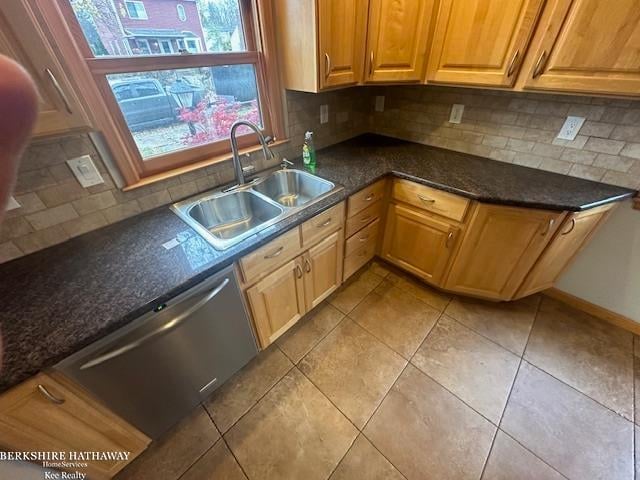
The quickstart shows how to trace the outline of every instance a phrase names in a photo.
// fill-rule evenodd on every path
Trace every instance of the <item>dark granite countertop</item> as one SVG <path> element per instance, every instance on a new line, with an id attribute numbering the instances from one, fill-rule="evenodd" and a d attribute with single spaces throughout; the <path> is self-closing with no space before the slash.
<path id="1" fill-rule="evenodd" d="M 61 244 L 10 262 L 0 265 L 0 297 L 2 301 L 0 328 L 3 338 L 3 367 L 0 377 L 0 392 L 53 365 L 67 356 L 124 325 L 147 311 L 186 290 L 252 250 L 389 173 L 471 198 L 492 203 L 577 211 L 629 197 L 636 193 L 631 190 L 499 162 L 482 158 L 373 135 L 365 135 L 318 152 L 318 166 L 315 173 L 346 188 L 224 251 L 217 251 L 165 206 L 86 234 Z M 162 244 L 177 237 L 184 241 L 168 251 Z"/>

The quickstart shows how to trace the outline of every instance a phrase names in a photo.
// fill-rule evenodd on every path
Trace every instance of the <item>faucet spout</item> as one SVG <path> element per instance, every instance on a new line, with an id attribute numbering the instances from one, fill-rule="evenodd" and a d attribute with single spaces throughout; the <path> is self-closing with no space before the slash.
<path id="1" fill-rule="evenodd" d="M 237 129 L 241 126 L 245 126 L 253 130 L 256 134 L 262 147 L 263 152 L 266 161 L 273 157 L 273 153 L 269 149 L 267 142 L 264 136 L 257 125 L 245 120 L 237 120 L 232 126 L 230 132 L 230 139 L 233 158 L 233 163 L 236 180 L 240 186 L 246 183 L 240 157 L 236 134 Z"/>

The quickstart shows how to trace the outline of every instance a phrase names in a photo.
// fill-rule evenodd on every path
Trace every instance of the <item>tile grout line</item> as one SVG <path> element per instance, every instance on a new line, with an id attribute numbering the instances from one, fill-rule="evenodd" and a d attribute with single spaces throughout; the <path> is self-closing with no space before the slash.
<path id="1" fill-rule="evenodd" d="M 567 479 L 567 477 L 550 464 L 528 448 L 501 428 L 502 422 L 514 389 L 515 383 L 520 372 L 523 362 L 529 363 L 524 358 L 530 339 L 539 315 L 542 303 L 542 298 L 538 303 L 532 324 L 527 337 L 523 351 L 520 357 L 520 361 L 505 404 L 494 438 L 492 445 L 482 470 L 481 479 L 485 471 L 489 458 L 494 447 L 498 432 L 501 432 L 513 439 L 520 446 L 561 476 Z"/>
<path id="2" fill-rule="evenodd" d="M 221 441 L 225 444 L 231 455 L 232 455 L 236 462 L 246 479 L 250 478 L 245 469 L 237 457 L 224 437 L 225 436 L 221 436 Z"/>

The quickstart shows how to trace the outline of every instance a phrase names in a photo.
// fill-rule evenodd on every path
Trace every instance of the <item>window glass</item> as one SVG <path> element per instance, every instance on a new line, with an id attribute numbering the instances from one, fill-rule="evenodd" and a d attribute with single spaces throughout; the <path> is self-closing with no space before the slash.
<path id="1" fill-rule="evenodd" d="M 184 22 L 187 18 L 186 16 L 186 12 L 184 7 L 182 4 L 178 4 L 176 7 L 179 19 Z"/>
<path id="2" fill-rule="evenodd" d="M 177 5 L 174 1 L 160 0 L 69 0 L 94 56 L 124 56 L 158 54 L 156 55 L 176 54 L 186 39 L 196 39 L 199 51 L 212 53 L 219 52 L 245 51 L 246 48 L 239 4 L 239 0 L 205 0 L 185 1 Z M 170 42 L 172 48 L 167 48 L 166 42 Z M 146 46 L 141 46 L 142 40 L 146 41 Z"/>
<path id="3" fill-rule="evenodd" d="M 231 126 L 236 120 L 245 119 L 262 126 L 262 121 L 254 66 L 249 64 L 220 66 L 107 75 L 107 79 L 143 159 L 192 147 L 228 139 Z M 130 89 L 137 91 L 135 97 L 129 94 Z"/>

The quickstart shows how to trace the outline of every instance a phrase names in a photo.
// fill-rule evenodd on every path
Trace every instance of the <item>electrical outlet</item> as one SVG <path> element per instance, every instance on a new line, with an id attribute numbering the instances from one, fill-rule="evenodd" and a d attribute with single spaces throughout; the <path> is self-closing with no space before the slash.
<path id="1" fill-rule="evenodd" d="M 378 112 L 383 112 L 384 110 L 385 96 L 376 96 L 375 99 L 375 111 Z"/>
<path id="2" fill-rule="evenodd" d="M 457 124 L 461 123 L 464 110 L 464 105 L 462 104 L 453 104 L 452 107 L 450 115 L 449 123 Z"/>
<path id="3" fill-rule="evenodd" d="M 12 196 L 10 196 L 7 203 L 7 207 L 6 209 L 7 211 L 17 209 L 21 207 L 20 203 Z"/>
<path id="4" fill-rule="evenodd" d="M 328 123 L 329 108 L 327 104 L 325 104 L 320 106 L 320 123 L 323 124 Z"/>
<path id="5" fill-rule="evenodd" d="M 349 112 L 347 111 L 341 111 L 343 112 L 338 112 L 336 115 L 336 123 L 344 123 L 348 121 L 349 117 Z"/>
<path id="6" fill-rule="evenodd" d="M 67 163 L 78 181 L 83 187 L 87 187 L 104 183 L 104 180 L 89 155 L 83 155 L 83 156 L 68 160 Z"/>
<path id="7" fill-rule="evenodd" d="M 571 116 L 567 116 L 566 120 L 557 136 L 558 139 L 570 140 L 574 140 L 582 126 L 585 121 L 584 117 Z"/>

